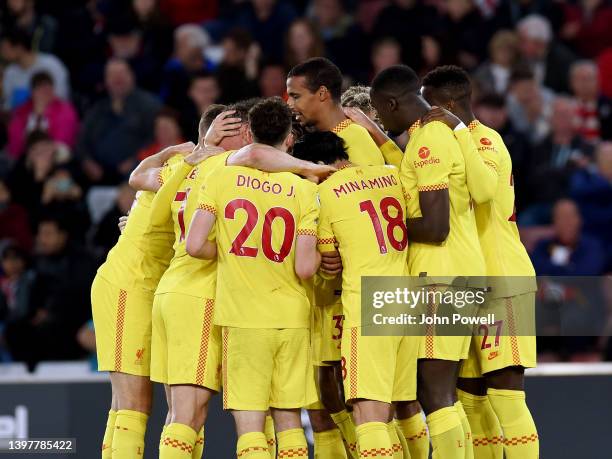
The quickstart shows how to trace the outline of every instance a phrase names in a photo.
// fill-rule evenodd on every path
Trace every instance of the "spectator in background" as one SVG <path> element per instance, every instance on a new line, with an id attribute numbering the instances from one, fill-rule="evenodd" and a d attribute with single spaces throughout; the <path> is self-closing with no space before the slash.
<path id="1" fill-rule="evenodd" d="M 54 140 L 62 143 L 71 149 L 75 145 L 79 124 L 77 112 L 70 102 L 58 98 L 55 92 L 52 78 L 48 73 L 40 72 L 31 77 L 31 96 L 29 100 L 13 110 L 8 128 L 8 142 L 7 149 L 9 154 L 13 159 L 17 159 L 23 154 L 27 137 L 33 131 L 44 131 Z"/>
<path id="2" fill-rule="evenodd" d="M 544 17 L 537 15 L 529 15 L 521 20 L 516 27 L 519 38 L 519 47 L 521 59 L 530 66 L 535 75 L 538 82 L 557 92 L 569 92 L 569 68 L 574 59 L 573 54 L 564 46 L 555 42 L 549 21 Z"/>
<path id="3" fill-rule="evenodd" d="M 478 89 L 480 93 L 490 93 L 505 94 L 508 88 L 512 69 L 516 64 L 518 53 L 518 38 L 513 32 L 506 30 L 501 30 L 494 34 L 489 44 L 489 60 L 478 67 L 474 75 Z"/>
<path id="4" fill-rule="evenodd" d="M 29 97 L 30 80 L 33 75 L 40 72 L 45 72 L 52 76 L 56 94 L 63 99 L 68 99 L 70 93 L 68 72 L 63 63 L 53 55 L 36 52 L 31 49 L 31 39 L 27 33 L 17 29 L 14 29 L 2 37 L 0 45 L 2 58 L 10 63 L 4 71 L 3 82 L 4 109 L 13 109 L 26 101 Z"/>
<path id="5" fill-rule="evenodd" d="M 212 70 L 212 64 L 206 60 L 204 53 L 210 42 L 210 38 L 200 25 L 192 24 L 186 24 L 177 28 L 174 33 L 174 49 L 172 58 L 167 63 L 164 69 L 161 90 L 161 98 L 168 105 L 179 110 L 189 104 L 187 92 L 189 85 L 193 76 L 204 71 Z"/>
<path id="6" fill-rule="evenodd" d="M 162 108 L 157 115 L 154 122 L 154 142 L 142 149 L 138 154 L 138 160 L 140 161 L 160 151 L 165 148 L 170 146 L 185 143 L 179 123 L 179 113 L 172 109 L 168 108 Z"/>
<path id="7" fill-rule="evenodd" d="M 8 181 L 14 201 L 20 204 L 28 210 L 31 226 L 36 226 L 42 205 L 42 197 L 44 185 L 54 172 L 57 166 L 69 163 L 70 157 L 69 152 L 58 145 L 45 132 L 35 131 L 29 135 L 26 145 L 26 153 L 17 161 Z"/>
<path id="8" fill-rule="evenodd" d="M 571 68 L 570 73 L 570 81 L 572 90 L 576 103 L 576 121 L 578 132 L 586 141 L 595 142 L 601 139 L 612 139 L 612 101 L 601 94 L 599 88 L 598 68 L 594 62 L 586 60 L 574 62 Z"/>
<path id="9" fill-rule="evenodd" d="M 0 285 L 0 362 L 5 358 L 11 359 L 10 353 L 6 352 L 5 347 L 4 329 L 10 324 L 24 320 L 30 314 L 31 308 L 31 298 L 36 277 L 34 272 L 28 268 L 28 258 L 26 252 L 20 247 L 13 245 L 7 245 L 2 251 L 0 259 L 1 266 Z"/>
<path id="10" fill-rule="evenodd" d="M 89 181 L 93 184 L 117 184 L 131 172 L 136 163 L 137 152 L 150 141 L 153 131 L 153 121 L 160 108 L 160 103 L 153 95 L 136 87 L 133 74 L 125 60 L 113 59 L 107 63 L 105 71 L 105 80 L 108 96 L 94 105 L 85 115 L 77 146 L 77 153 L 83 162 L 83 169 Z"/>
<path id="11" fill-rule="evenodd" d="M 484 59 L 486 52 L 486 45 L 490 38 L 490 34 L 481 15 L 475 5 L 474 0 L 448 0 L 441 4 L 440 40 L 444 56 L 444 61 L 448 63 L 455 63 L 467 69 L 474 69 Z"/>
<path id="12" fill-rule="evenodd" d="M 286 92 L 286 71 L 281 63 L 268 62 L 261 65 L 259 75 L 259 79 L 258 83 L 260 95 L 265 98 L 277 96 L 285 98 Z"/>
<path id="13" fill-rule="evenodd" d="M 554 93 L 537 82 L 533 72 L 527 67 L 523 65 L 514 69 L 510 78 L 509 94 L 507 98 L 508 111 L 511 120 L 517 131 L 526 136 L 531 144 L 536 144 L 542 141 L 550 133 L 550 119 L 552 112 L 552 105 L 554 98 Z"/>
<path id="14" fill-rule="evenodd" d="M 76 341 L 77 330 L 90 318 L 89 289 L 95 273 L 95 266 L 90 255 L 71 241 L 68 225 L 57 216 L 47 216 L 40 220 L 36 242 L 37 248 L 34 269 L 37 275 L 32 293 L 30 314 L 24 319 L 7 324 L 5 336 L 10 352 L 15 359 L 26 362 L 31 369 L 41 360 L 64 360 L 82 357 L 84 353 Z"/>
<path id="15" fill-rule="evenodd" d="M 603 51 L 612 46 L 612 8 L 608 2 L 603 0 L 580 0 L 574 4 L 565 4 L 565 23 L 561 29 L 560 33 L 560 37 L 571 44 L 580 55 L 589 58 L 595 58 Z"/>
<path id="16" fill-rule="evenodd" d="M 118 186 L 118 193 L 114 205 L 103 217 L 96 227 L 93 238 L 93 244 L 98 249 L 102 256 L 105 256 L 108 252 L 116 243 L 120 233 L 117 223 L 119 218 L 128 214 L 135 198 L 135 192 L 126 181 Z"/>
<path id="17" fill-rule="evenodd" d="M 538 243 L 531 256 L 537 274 L 541 276 L 595 276 L 603 273 L 605 259 L 603 249 L 598 240 L 583 234 L 582 229 L 583 221 L 578 208 L 574 201 L 567 199 L 561 199 L 555 203 L 552 214 L 555 235 L 551 238 Z"/>
<path id="18" fill-rule="evenodd" d="M 160 88 L 162 63 L 158 62 L 154 53 L 153 49 L 144 46 L 143 39 L 143 33 L 138 27 L 136 21 L 129 17 L 124 17 L 110 20 L 108 26 L 108 40 L 111 51 L 111 57 L 122 59 L 128 62 L 134 73 L 138 86 L 149 91 L 155 92 Z"/>
<path id="19" fill-rule="evenodd" d="M 168 17 L 161 12 L 158 0 L 132 0 L 132 14 L 142 34 L 142 41 L 144 50 L 146 54 L 153 55 L 156 62 L 156 67 L 161 69 L 172 53 L 172 29 L 168 21 Z M 193 15 L 193 10 L 188 12 Z"/>
<path id="20" fill-rule="evenodd" d="M 33 241 L 29 223 L 27 210 L 21 205 L 12 201 L 11 191 L 4 180 L 0 180 L 0 243 L 10 241 L 26 251 L 31 250 Z"/>
<path id="21" fill-rule="evenodd" d="M 190 139 L 197 139 L 198 135 L 198 126 L 200 117 L 207 109 L 211 105 L 217 102 L 220 96 L 220 90 L 218 80 L 216 74 L 206 71 L 202 71 L 193 76 L 189 85 L 188 94 L 188 98 L 184 107 L 179 111 L 180 115 L 180 125 L 183 132 Z"/>
<path id="22" fill-rule="evenodd" d="M 372 71 L 370 74 L 371 79 L 381 71 L 391 66 L 401 64 L 401 58 L 402 52 L 401 47 L 395 39 L 390 37 L 386 37 L 375 42 L 372 47 L 371 57 Z"/>
<path id="23" fill-rule="evenodd" d="M 260 52 L 260 48 L 252 39 L 248 31 L 237 28 L 229 31 L 222 41 L 223 57 L 221 62 L 216 71 L 217 80 L 219 84 L 221 92 L 220 99 L 220 103 L 230 103 L 256 96 L 258 93 L 257 82 L 258 60 Z"/>
<path id="24" fill-rule="evenodd" d="M 32 37 L 31 44 L 31 49 L 42 52 L 49 53 L 54 52 L 57 42 L 58 23 L 53 17 L 46 15 L 41 15 L 36 12 L 34 0 L 7 0 L 6 5 L 7 9 L 6 14 L 3 18 L 3 29 L 11 28 L 15 26 L 26 32 Z"/>
<path id="25" fill-rule="evenodd" d="M 337 65 L 345 75 L 360 80 L 367 79 L 368 57 L 364 51 L 369 46 L 364 32 L 345 9 L 342 0 L 313 0 L 309 16 L 319 28 L 325 47 L 327 57 Z"/>
<path id="26" fill-rule="evenodd" d="M 591 156 L 591 147 L 577 135 L 574 120 L 575 108 L 572 100 L 565 97 L 557 97 L 553 104 L 550 135 L 534 146 L 532 155 L 527 167 L 529 175 L 527 185 L 530 208 L 525 210 L 519 216 L 519 222 L 524 225 L 531 224 L 547 224 L 551 204 L 567 195 L 570 177 L 577 168 L 586 167 Z"/>
<path id="27" fill-rule="evenodd" d="M 423 65 L 421 44 L 423 36 L 434 34 L 438 28 L 438 19 L 436 10 L 430 6 L 426 6 L 421 0 L 395 0 L 383 8 L 376 19 L 372 32 L 372 38 L 377 39 L 385 37 L 393 37 L 400 44 L 402 51 L 402 62 L 416 69 L 421 69 Z"/>
<path id="28" fill-rule="evenodd" d="M 288 30 L 285 46 L 285 66 L 289 69 L 313 57 L 317 57 L 324 56 L 325 52 L 324 44 L 317 26 L 311 21 L 307 19 L 301 18 L 294 21 L 290 26 Z"/>
<path id="29" fill-rule="evenodd" d="M 253 0 L 246 3 L 236 19 L 235 25 L 249 31 L 251 35 L 260 46 L 263 54 L 269 58 L 274 59 L 281 59 L 283 55 L 283 44 L 279 37 L 283 37 L 286 33 L 289 26 L 296 17 L 295 9 L 288 3 L 283 1 L 273 0 Z"/>
<path id="30" fill-rule="evenodd" d="M 612 269 L 612 148 L 612 142 L 601 142 L 596 149 L 595 156 L 596 162 L 593 166 L 576 171 L 571 178 L 570 187 L 570 194 L 579 206 L 585 222 L 584 229 L 588 234 L 596 237 L 603 242 L 607 257 L 607 268 Z"/>

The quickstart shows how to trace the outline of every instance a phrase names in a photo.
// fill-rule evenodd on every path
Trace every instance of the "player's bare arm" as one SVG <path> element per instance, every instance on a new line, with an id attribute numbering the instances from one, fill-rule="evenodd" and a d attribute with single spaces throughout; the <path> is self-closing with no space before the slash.
<path id="1" fill-rule="evenodd" d="M 346 116 L 354 122 L 365 128 L 378 146 L 380 147 L 388 141 L 391 140 L 379 126 L 379 125 L 367 116 L 361 109 L 354 107 L 344 107 L 343 110 Z"/>
<path id="2" fill-rule="evenodd" d="M 311 278 L 317 271 L 321 262 L 321 255 L 317 249 L 317 239 L 315 236 L 305 235 L 298 235 L 296 239 L 295 271 L 298 277 L 303 280 Z"/>
<path id="3" fill-rule="evenodd" d="M 471 134 L 468 128 L 463 125 L 461 120 L 451 112 L 441 107 L 433 107 L 430 111 L 421 118 L 421 123 L 426 124 L 433 121 L 438 121 L 443 123 L 453 130 L 454 135 L 458 142 L 466 164 L 466 176 L 468 188 L 471 196 L 476 203 L 480 204 L 490 201 L 495 196 L 499 177 L 494 164 L 485 162 L 472 138 Z M 492 146 L 487 146 L 487 148 L 495 148 Z"/>
<path id="4" fill-rule="evenodd" d="M 195 258 L 208 259 L 215 259 L 217 251 L 216 243 L 207 239 L 214 225 L 216 218 L 213 213 L 203 210 L 197 210 L 192 219 L 188 232 L 186 240 L 186 250 L 188 254 Z"/>
<path id="5" fill-rule="evenodd" d="M 139 191 L 157 191 L 161 185 L 158 179 L 160 170 L 164 163 L 173 156 L 177 154 L 187 154 L 193 151 L 196 145 L 192 142 L 185 142 L 185 143 L 168 147 L 153 155 L 141 161 L 131 174 L 129 179 L 129 183 L 132 188 Z"/>
<path id="6" fill-rule="evenodd" d="M 448 235 L 450 227 L 449 219 L 450 213 L 450 202 L 448 189 L 419 192 L 419 201 L 422 217 L 407 219 L 406 224 L 408 232 L 408 240 L 416 242 L 429 243 L 441 243 L 445 241 Z"/>
<path id="7" fill-rule="evenodd" d="M 320 182 L 337 169 L 332 166 L 315 164 L 311 162 L 298 159 L 273 147 L 267 145 L 255 143 L 242 148 L 228 158 L 227 165 L 244 166 L 254 168 L 268 172 L 291 172 L 302 176 L 316 183 Z"/>

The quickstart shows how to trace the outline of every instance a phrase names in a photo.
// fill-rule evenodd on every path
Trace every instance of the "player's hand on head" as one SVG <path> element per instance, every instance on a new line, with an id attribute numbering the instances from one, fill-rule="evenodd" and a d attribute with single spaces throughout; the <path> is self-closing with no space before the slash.
<path id="1" fill-rule="evenodd" d="M 376 123 L 371 119 L 360 109 L 356 107 L 343 107 L 343 110 L 346 116 L 354 122 L 358 124 L 367 129 Z"/>
<path id="2" fill-rule="evenodd" d="M 312 168 L 308 172 L 308 173 L 304 175 L 304 178 L 317 184 L 323 182 L 327 177 L 338 170 L 334 167 L 329 165 L 313 164 Z"/>
<path id="3" fill-rule="evenodd" d="M 342 261 L 340 255 L 338 251 L 331 252 L 325 252 L 321 254 L 321 261 L 320 270 L 325 274 L 334 276 L 338 274 L 343 270 Z"/>
<path id="4" fill-rule="evenodd" d="M 215 146 L 203 146 L 197 145 L 189 155 L 184 158 L 185 162 L 190 165 L 194 166 L 199 163 L 210 157 L 224 152 L 225 150 L 223 148 Z"/>
<path id="5" fill-rule="evenodd" d="M 449 111 L 443 108 L 435 106 L 432 106 L 429 112 L 424 115 L 421 119 L 421 124 L 424 125 L 433 121 L 439 121 L 447 125 L 450 129 L 455 129 L 455 127 L 461 123 L 461 120 L 455 115 Z"/>
<path id="6" fill-rule="evenodd" d="M 238 117 L 230 116 L 235 113 L 235 110 L 228 110 L 221 113 L 214 119 L 205 136 L 204 141 L 205 145 L 210 146 L 215 146 L 219 144 L 224 137 L 230 137 L 239 134 L 239 130 L 242 124 L 242 119 Z"/>
<path id="7" fill-rule="evenodd" d="M 123 233 L 124 230 L 128 220 L 128 216 L 127 215 L 125 216 L 121 216 L 119 219 L 118 224 L 118 228 L 121 233 Z"/>

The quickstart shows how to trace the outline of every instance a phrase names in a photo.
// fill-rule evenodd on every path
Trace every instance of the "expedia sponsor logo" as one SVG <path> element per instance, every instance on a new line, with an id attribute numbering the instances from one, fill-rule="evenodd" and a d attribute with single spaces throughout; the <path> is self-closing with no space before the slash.
<path id="1" fill-rule="evenodd" d="M 492 144 L 491 140 L 485 137 L 484 137 L 480 139 L 480 143 L 483 145 L 490 146 Z"/>
<path id="2" fill-rule="evenodd" d="M 430 157 L 430 158 L 420 161 L 413 161 L 415 169 L 416 168 L 420 168 L 424 167 L 428 165 L 436 164 L 440 163 L 440 159 L 436 157 Z"/>
<path id="3" fill-rule="evenodd" d="M 418 152 L 418 156 L 422 159 L 426 159 L 430 154 L 430 150 L 426 147 L 421 147 Z"/>

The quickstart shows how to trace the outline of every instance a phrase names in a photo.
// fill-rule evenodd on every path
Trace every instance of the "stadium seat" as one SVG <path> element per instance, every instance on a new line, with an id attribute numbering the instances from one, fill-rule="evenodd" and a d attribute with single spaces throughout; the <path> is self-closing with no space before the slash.
<path id="1" fill-rule="evenodd" d="M 68 361 L 46 362 L 42 362 L 38 364 L 34 372 L 35 376 L 51 379 L 57 377 L 62 379 L 69 378 L 77 378 L 90 375 L 92 373 L 89 361 L 85 360 L 83 361 Z"/>
<path id="2" fill-rule="evenodd" d="M 15 362 L 17 363 L 5 363 L 0 365 L 0 380 L 6 377 L 13 377 L 24 376 L 28 375 L 27 366 L 23 363 Z"/>

